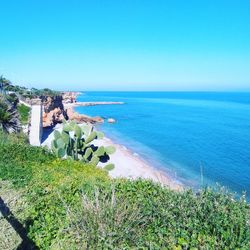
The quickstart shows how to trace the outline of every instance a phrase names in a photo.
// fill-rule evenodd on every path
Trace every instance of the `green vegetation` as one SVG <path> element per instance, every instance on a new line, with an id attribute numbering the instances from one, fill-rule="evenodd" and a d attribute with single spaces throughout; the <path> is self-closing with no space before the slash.
<path id="1" fill-rule="evenodd" d="M 2 130 L 9 133 L 12 132 L 19 132 L 21 128 L 19 119 L 19 115 L 16 108 L 15 104 L 12 104 L 5 95 L 0 94 L 0 130 Z"/>
<path id="2" fill-rule="evenodd" d="M 15 93 L 7 94 L 5 92 L 4 96 L 7 101 L 16 108 L 19 102 L 19 100 L 16 94 Z"/>
<path id="3" fill-rule="evenodd" d="M 7 79 L 2 76 L 0 76 L 0 93 L 3 92 L 14 92 L 18 95 L 23 97 L 24 98 L 29 98 L 31 99 L 36 98 L 40 98 L 46 96 L 53 96 L 60 95 L 60 92 L 52 90 L 48 88 L 40 89 L 33 88 L 29 89 L 25 87 L 16 85 L 11 83 L 11 81 Z"/>
<path id="4" fill-rule="evenodd" d="M 92 165 L 97 166 L 99 162 L 103 159 L 109 159 L 109 155 L 115 152 L 115 148 L 112 146 L 105 147 L 103 146 L 97 147 L 93 147 L 92 142 L 96 139 L 100 139 L 104 137 L 104 135 L 102 132 L 94 131 L 93 126 L 85 125 L 79 126 L 73 120 L 69 122 L 65 122 L 62 131 L 60 132 L 56 130 L 54 132 L 54 139 L 51 144 L 51 148 L 56 155 L 61 158 L 66 157 L 67 159 L 80 160 L 85 163 L 89 163 Z M 111 170 L 115 167 L 113 164 L 109 164 L 104 167 L 107 170 Z"/>
<path id="5" fill-rule="evenodd" d="M 239 200 L 235 200 L 234 196 L 222 190 L 214 191 L 210 189 L 205 189 L 196 194 L 191 191 L 176 192 L 145 180 L 130 181 L 121 179 L 113 180 L 109 178 L 107 172 L 96 167 L 79 161 L 67 160 L 60 160 L 44 149 L 28 145 L 25 138 L 12 135 L 0 134 L 0 179 L 12 183 L 12 187 L 23 194 L 22 199 L 26 201 L 25 210 L 20 208 L 16 215 L 27 229 L 29 236 L 39 248 L 44 249 L 250 249 L 250 208 L 243 197 Z"/>
<path id="6" fill-rule="evenodd" d="M 24 125 L 28 124 L 29 120 L 29 116 L 30 112 L 31 109 L 23 104 L 19 104 L 17 107 L 17 109 L 19 113 L 21 124 Z"/>
<path id="7" fill-rule="evenodd" d="M 30 89 L 16 85 L 12 84 L 10 80 L 7 79 L 0 75 L 0 128 L 6 132 L 18 132 L 21 128 L 21 124 L 24 125 L 28 124 L 30 110 L 31 109 L 22 104 L 18 104 L 20 99 L 25 99 L 28 103 L 27 97 L 29 99 L 40 98 L 43 102 L 48 96 L 52 97 L 53 96 L 60 95 L 60 92 L 54 91 L 47 88 L 39 90 L 34 88 Z"/>
<path id="8" fill-rule="evenodd" d="M 52 90 L 48 88 L 40 89 L 32 88 L 26 93 L 26 97 L 24 94 L 24 97 L 35 98 L 39 97 L 50 96 L 50 97 L 60 95 L 61 93 L 57 91 Z"/>

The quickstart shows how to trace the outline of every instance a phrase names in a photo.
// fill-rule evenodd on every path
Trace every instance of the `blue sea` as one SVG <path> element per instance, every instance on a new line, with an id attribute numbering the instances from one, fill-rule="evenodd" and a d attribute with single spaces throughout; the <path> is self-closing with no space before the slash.
<path id="1" fill-rule="evenodd" d="M 76 110 L 80 113 L 107 118 L 113 117 L 117 122 L 113 124 L 105 123 L 99 126 L 111 139 L 126 146 L 157 168 L 165 171 L 177 180 L 185 185 L 195 188 L 208 185 L 213 187 L 217 183 L 239 194 L 246 190 L 249 199 L 250 187 L 250 93 L 212 92 L 84 92 L 78 97 L 78 101 L 123 101 L 125 105 L 114 105 L 83 107 L 77 107 Z"/>

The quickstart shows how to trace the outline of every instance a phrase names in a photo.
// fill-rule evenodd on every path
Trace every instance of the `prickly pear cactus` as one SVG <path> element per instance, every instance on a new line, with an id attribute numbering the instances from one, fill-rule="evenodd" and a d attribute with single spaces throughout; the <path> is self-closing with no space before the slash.
<path id="1" fill-rule="evenodd" d="M 102 157 L 107 157 L 115 152 L 115 148 L 113 146 L 103 147 L 105 146 L 95 147 L 92 142 L 96 139 L 102 139 L 105 135 L 101 132 L 93 130 L 93 126 L 90 126 L 86 124 L 81 126 L 77 125 L 75 122 L 71 121 L 69 122 L 64 122 L 63 128 L 61 132 L 57 130 L 54 131 L 54 139 L 51 144 L 51 148 L 57 157 L 62 158 L 70 158 L 76 160 L 80 160 L 86 163 L 89 163 L 96 166 L 98 165 Z M 108 171 L 114 169 L 114 164 L 109 163 L 103 168 Z"/>

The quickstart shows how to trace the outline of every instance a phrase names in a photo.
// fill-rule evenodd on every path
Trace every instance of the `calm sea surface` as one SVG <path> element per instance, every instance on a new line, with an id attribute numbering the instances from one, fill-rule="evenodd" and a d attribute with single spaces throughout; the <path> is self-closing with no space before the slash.
<path id="1" fill-rule="evenodd" d="M 78 101 L 123 101 L 126 105 L 115 105 L 84 107 L 77 107 L 78 112 L 94 116 L 97 115 L 107 118 L 111 117 L 116 119 L 118 123 L 112 124 L 105 123 L 99 127 L 113 140 L 126 146 L 157 167 L 164 170 L 181 182 L 192 187 L 199 187 L 203 185 L 214 185 L 216 182 L 237 192 L 246 191 L 249 199 L 250 187 L 250 93 L 229 93 L 207 92 L 85 92 L 78 97 Z"/>

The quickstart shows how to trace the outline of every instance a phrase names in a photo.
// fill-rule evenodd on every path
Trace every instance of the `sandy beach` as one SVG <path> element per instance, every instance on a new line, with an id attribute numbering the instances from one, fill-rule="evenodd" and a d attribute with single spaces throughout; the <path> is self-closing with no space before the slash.
<path id="1" fill-rule="evenodd" d="M 96 146 L 108 146 L 112 145 L 116 148 L 116 152 L 110 156 L 109 163 L 113 163 L 115 166 L 114 170 L 109 171 L 109 175 L 114 178 L 124 178 L 135 179 L 140 178 L 149 179 L 153 181 L 169 187 L 175 190 L 182 190 L 183 186 L 172 178 L 163 172 L 151 166 L 145 161 L 124 146 L 119 144 L 114 143 L 111 139 L 105 137 L 102 139 L 94 140 L 93 144 Z M 46 146 L 50 148 L 53 137 L 53 131 L 42 144 L 42 146 Z M 62 124 L 58 124 L 54 129 L 59 131 L 62 130 Z M 101 163 L 97 166 L 102 167 L 107 163 Z"/>
<path id="2" fill-rule="evenodd" d="M 115 164 L 115 168 L 109 172 L 110 176 L 117 178 L 124 178 L 135 179 L 139 178 L 150 179 L 154 181 L 170 187 L 171 189 L 178 190 L 182 190 L 183 186 L 179 183 L 177 183 L 174 179 L 163 172 L 151 166 L 145 161 L 124 146 L 119 144 L 114 143 L 111 139 L 105 137 L 100 140 L 96 140 L 95 145 L 98 146 L 113 146 L 116 148 L 116 152 L 110 156 L 110 162 Z"/>
<path id="3" fill-rule="evenodd" d="M 103 139 L 99 139 L 94 141 L 94 146 L 113 146 L 116 148 L 116 152 L 110 156 L 108 163 L 113 163 L 115 167 L 111 172 L 110 170 L 109 175 L 114 178 L 124 178 L 135 179 L 139 178 L 150 179 L 154 181 L 170 187 L 171 189 L 178 190 L 182 190 L 183 186 L 172 177 L 160 170 L 152 166 L 138 155 L 133 152 L 124 146 L 113 142 L 110 138 L 104 137 Z M 78 106 L 84 106 L 107 105 L 121 105 L 125 102 L 81 102 L 75 101 L 79 93 L 72 92 L 68 93 L 66 91 L 67 100 L 73 100 L 76 102 L 70 103 L 64 100 L 63 104 L 68 116 L 70 120 L 76 120 L 79 124 L 84 123 L 101 123 L 106 122 L 100 117 L 92 117 L 77 113 L 74 108 Z M 53 139 L 53 132 L 48 137 L 48 138 L 41 144 L 50 148 L 51 142 Z M 54 129 L 58 130 L 62 130 L 62 124 L 57 124 Z M 102 167 L 106 165 L 106 163 L 99 163 L 99 167 Z"/>

